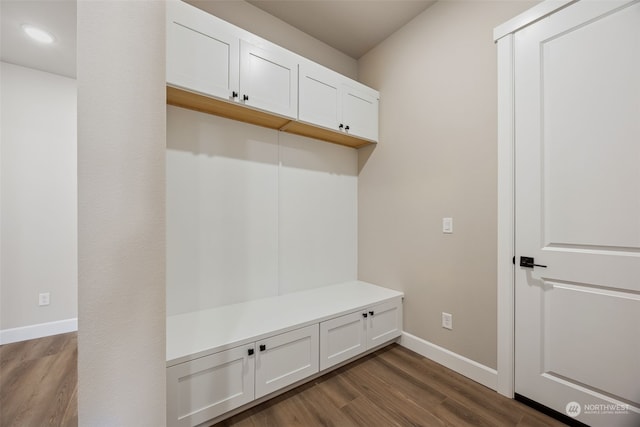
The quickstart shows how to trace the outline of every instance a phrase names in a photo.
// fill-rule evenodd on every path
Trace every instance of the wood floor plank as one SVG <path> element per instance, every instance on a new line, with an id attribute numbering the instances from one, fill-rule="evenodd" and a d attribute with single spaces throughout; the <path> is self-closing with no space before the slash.
<path id="1" fill-rule="evenodd" d="M 395 419 L 368 399 L 366 397 L 360 396 L 341 408 L 341 410 L 351 421 L 356 426 L 372 426 L 372 420 L 376 420 L 377 424 L 391 427 L 396 426 L 402 426 L 400 420 Z"/>
<path id="2" fill-rule="evenodd" d="M 491 421 L 495 425 L 508 425 L 515 426 L 523 416 L 511 406 L 512 400 L 505 398 L 497 393 L 430 360 L 420 357 L 416 358 L 417 355 L 403 348 L 399 348 L 397 352 L 387 352 L 380 355 L 381 363 L 386 363 L 389 369 L 399 369 L 405 371 L 411 376 L 418 378 L 422 381 L 438 384 L 438 389 L 452 399 L 482 415 L 484 419 Z"/>
<path id="3" fill-rule="evenodd" d="M 410 426 L 431 425 L 435 426 L 444 425 L 427 408 L 421 407 L 411 400 L 407 399 L 405 395 L 397 388 L 382 380 L 378 376 L 374 368 L 368 364 L 362 364 L 346 371 L 344 374 L 351 382 L 355 384 L 359 391 L 375 405 L 387 412 L 392 418 L 399 421 L 401 425 Z"/>
<path id="4" fill-rule="evenodd" d="M 60 335 L 1 346 L 0 383 L 0 423 L 3 427 L 16 426 L 77 426 L 77 346 L 76 333 Z"/>
<path id="5" fill-rule="evenodd" d="M 320 378 L 316 381 L 317 387 L 321 389 L 327 396 L 335 407 L 342 408 L 361 396 L 361 395 L 354 386 L 345 380 L 344 376 L 338 374 L 338 372 L 332 372 Z"/>

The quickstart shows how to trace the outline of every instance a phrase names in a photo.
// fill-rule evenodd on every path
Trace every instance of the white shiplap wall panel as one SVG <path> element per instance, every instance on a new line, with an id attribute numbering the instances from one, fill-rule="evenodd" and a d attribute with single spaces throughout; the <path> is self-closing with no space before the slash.
<path id="1" fill-rule="evenodd" d="M 167 311 L 169 315 L 276 295 L 278 287 L 277 261 L 278 187 L 278 132 L 176 107 L 167 107 Z"/>
<path id="2" fill-rule="evenodd" d="M 357 150 L 179 108 L 167 106 L 167 314 L 172 315 L 283 294 L 357 279 Z"/>
<path id="3" fill-rule="evenodd" d="M 293 135 L 282 133 L 280 137 L 280 257 L 280 290 L 282 294 L 357 279 L 357 150 Z"/>

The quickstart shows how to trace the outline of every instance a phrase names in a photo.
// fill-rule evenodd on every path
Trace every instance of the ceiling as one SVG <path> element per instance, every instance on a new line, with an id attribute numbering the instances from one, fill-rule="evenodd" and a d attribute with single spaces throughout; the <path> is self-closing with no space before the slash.
<path id="1" fill-rule="evenodd" d="M 71 0 L 0 0 L 1 31 L 0 38 L 0 59 L 3 61 L 65 76 L 75 78 L 76 74 L 76 2 Z M 55 42 L 50 45 L 43 45 L 33 41 L 26 36 L 22 30 L 21 25 L 26 23 L 37 26 L 55 35 Z"/>
<path id="2" fill-rule="evenodd" d="M 434 0 L 246 0 L 251 4 L 257 7 L 353 58 L 358 59 L 436 1 Z"/>
<path id="3" fill-rule="evenodd" d="M 432 4 L 435 0 L 246 0 L 251 4 L 274 16 L 353 58 L 357 59 Z M 76 0 L 0 0 L 1 31 L 0 38 L 0 60 L 69 77 L 76 77 Z M 37 44 L 26 37 L 20 26 L 25 23 L 36 25 L 54 34 L 56 41 L 48 46 Z M 242 1 L 238 0 L 210 0 L 215 1 Z"/>

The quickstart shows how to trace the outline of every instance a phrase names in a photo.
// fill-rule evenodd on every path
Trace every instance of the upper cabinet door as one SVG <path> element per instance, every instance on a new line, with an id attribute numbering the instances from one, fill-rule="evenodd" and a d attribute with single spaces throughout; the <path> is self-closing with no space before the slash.
<path id="1" fill-rule="evenodd" d="M 352 135 L 368 139 L 374 141 L 378 141 L 378 106 L 379 102 L 377 94 L 372 89 L 371 92 L 345 84 L 342 88 L 342 123 L 344 123 L 345 131 Z"/>
<path id="2" fill-rule="evenodd" d="M 301 63 L 299 71 L 299 120 L 309 123 L 321 126 L 334 130 L 338 130 L 342 116 L 341 89 L 343 78 L 339 74 L 320 66 L 310 63 Z"/>
<path id="3" fill-rule="evenodd" d="M 297 118 L 298 84 L 298 61 L 295 55 L 284 51 L 263 49 L 241 39 L 240 54 L 240 100 L 249 106 L 257 108 L 292 118 Z"/>
<path id="4" fill-rule="evenodd" d="M 233 99 L 233 91 L 238 92 L 239 38 L 224 31 L 220 26 L 217 20 L 207 13 L 185 3 L 169 1 L 167 7 L 167 84 L 198 92 L 204 94 L 226 99 Z"/>

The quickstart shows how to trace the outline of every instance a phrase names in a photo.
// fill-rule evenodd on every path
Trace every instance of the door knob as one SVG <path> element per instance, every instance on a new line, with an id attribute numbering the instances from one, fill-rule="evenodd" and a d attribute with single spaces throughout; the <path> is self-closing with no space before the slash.
<path id="1" fill-rule="evenodd" d="M 532 257 L 527 257 L 521 256 L 520 259 L 520 266 L 522 267 L 531 268 L 538 267 L 547 268 L 547 266 L 545 265 L 535 264 L 534 262 L 534 258 Z"/>

